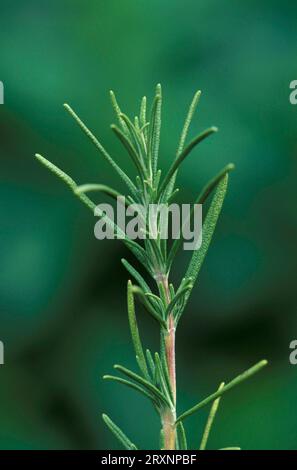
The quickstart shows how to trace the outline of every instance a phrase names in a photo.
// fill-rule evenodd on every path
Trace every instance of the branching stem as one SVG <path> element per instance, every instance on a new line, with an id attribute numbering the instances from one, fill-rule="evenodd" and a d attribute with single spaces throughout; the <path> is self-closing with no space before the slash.
<path id="1" fill-rule="evenodd" d="M 147 105 L 145 97 L 141 103 L 140 115 L 135 117 L 134 124 L 121 110 L 112 91 L 111 100 L 119 122 L 119 127 L 113 125 L 112 128 L 132 159 L 138 172 L 135 183 L 130 178 L 114 160 L 68 104 L 64 106 L 100 153 L 120 176 L 129 191 L 126 203 L 141 204 L 142 210 L 137 213 L 142 223 L 140 233 L 145 235 L 143 245 L 128 237 L 125 231 L 119 226 L 85 194 L 91 191 L 100 191 L 116 199 L 123 194 L 108 186 L 100 184 L 89 184 L 78 186 L 70 176 L 38 153 L 35 157 L 69 186 L 73 193 L 121 239 L 157 284 L 158 292 L 154 293 L 141 274 L 124 259 L 123 263 L 137 284 L 128 283 L 127 307 L 132 340 L 139 372 L 137 373 L 120 365 L 114 365 L 115 370 L 126 376 L 126 378 L 106 374 L 104 378 L 136 390 L 151 401 L 161 420 L 160 447 L 165 450 L 187 450 L 188 446 L 183 421 L 206 405 L 213 403 L 203 436 L 200 449 L 205 449 L 220 398 L 225 393 L 252 376 L 267 364 L 265 360 L 258 363 L 177 417 L 176 412 L 176 374 L 175 341 L 176 328 L 202 266 L 216 227 L 226 193 L 228 181 L 228 174 L 234 167 L 233 163 L 228 165 L 204 187 L 195 203 L 203 204 L 210 193 L 215 192 L 203 222 L 201 247 L 194 250 L 187 270 L 177 290 L 168 280 L 170 269 L 184 238 L 175 239 L 168 255 L 167 240 L 161 236 L 164 228 L 162 218 L 157 213 L 156 222 L 156 230 L 152 231 L 150 227 L 150 205 L 157 203 L 158 209 L 163 203 L 168 206 L 178 190 L 174 189 L 176 176 L 181 164 L 196 146 L 217 129 L 212 127 L 201 133 L 186 146 L 186 140 L 192 118 L 200 97 L 200 90 L 195 94 L 190 106 L 182 132 L 176 156 L 165 176 L 161 178 L 161 171 L 158 166 L 160 138 L 162 93 L 161 86 L 157 84 L 155 97 L 148 120 L 146 111 Z M 161 350 L 153 355 L 149 349 L 144 350 L 138 326 L 134 302 L 134 295 L 137 295 L 150 315 L 157 321 L 161 334 Z M 129 450 L 138 450 L 127 436 L 105 413 L 102 418 L 107 426 L 122 445 Z M 193 211 L 184 226 L 192 220 Z"/>

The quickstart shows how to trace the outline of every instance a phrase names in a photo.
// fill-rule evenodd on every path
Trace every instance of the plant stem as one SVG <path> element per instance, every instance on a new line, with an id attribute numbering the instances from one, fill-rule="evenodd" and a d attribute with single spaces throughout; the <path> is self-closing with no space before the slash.
<path id="1" fill-rule="evenodd" d="M 164 437 L 164 446 L 165 450 L 175 450 L 176 432 L 176 427 L 175 423 L 176 419 L 176 373 L 175 350 L 175 324 L 173 315 L 169 313 L 167 321 L 167 331 L 165 337 L 165 349 L 170 383 L 173 399 L 173 409 L 166 409 L 162 418 Z M 166 295 L 166 299 L 168 304 L 170 303 L 170 293 L 168 283 L 168 277 L 164 275 L 162 281 Z"/>
<path id="2" fill-rule="evenodd" d="M 171 409 L 167 408 L 164 412 L 162 418 L 163 429 L 164 437 L 164 449 L 162 450 L 175 450 L 175 442 L 176 434 L 174 413 Z"/>

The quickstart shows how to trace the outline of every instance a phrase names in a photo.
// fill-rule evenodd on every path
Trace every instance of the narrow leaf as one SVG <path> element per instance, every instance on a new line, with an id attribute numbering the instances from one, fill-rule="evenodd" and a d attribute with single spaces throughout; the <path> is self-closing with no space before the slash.
<path id="1" fill-rule="evenodd" d="M 231 389 L 238 385 L 252 376 L 259 371 L 269 363 L 265 360 L 263 360 L 258 363 L 237 377 L 227 384 L 221 389 L 209 396 L 205 399 L 178 417 L 176 423 L 177 423 L 183 420 L 211 402 L 218 398 Z"/>
<path id="2" fill-rule="evenodd" d="M 118 174 L 125 183 L 133 195 L 137 197 L 137 190 L 134 184 L 126 174 L 117 164 L 108 153 L 98 140 L 94 135 L 87 127 L 74 111 L 68 104 L 64 104 L 65 108 L 74 119 L 82 130 L 87 136 L 99 151 L 104 158 L 105 158 Z"/>
<path id="3" fill-rule="evenodd" d="M 224 178 L 219 184 L 217 188 L 211 204 L 206 217 L 202 230 L 202 244 L 199 249 L 194 251 L 188 268 L 185 276 L 187 279 L 191 277 L 193 285 L 194 284 L 201 268 L 207 252 L 214 233 L 217 221 L 221 211 L 224 199 L 226 194 L 228 181 L 228 173 Z M 186 294 L 184 308 L 190 294 L 190 290 Z"/>
<path id="4" fill-rule="evenodd" d="M 152 269 L 149 260 L 145 251 L 141 246 L 134 241 L 127 238 L 124 240 L 126 244 L 131 251 L 138 260 L 146 269 L 151 276 L 152 273 Z"/>
<path id="5" fill-rule="evenodd" d="M 151 374 L 154 378 L 155 372 L 155 366 L 153 358 L 151 353 L 149 349 L 147 349 L 146 352 L 147 361 L 151 372 Z"/>
<path id="6" fill-rule="evenodd" d="M 211 429 L 218 409 L 221 397 L 219 397 L 213 402 L 203 434 L 200 446 L 200 450 L 205 450 L 208 440 L 210 432 Z M 223 381 L 219 386 L 218 391 L 220 391 L 224 388 L 225 384 Z"/>
<path id="7" fill-rule="evenodd" d="M 176 159 L 180 155 L 184 148 L 184 147 L 190 126 L 193 117 L 201 96 L 201 91 L 197 91 L 194 96 L 191 103 L 185 120 L 180 139 L 178 147 L 176 154 Z M 176 178 L 177 172 L 175 172 L 168 186 L 168 196 L 171 195 L 175 184 L 175 180 Z"/>
<path id="8" fill-rule="evenodd" d="M 141 370 L 145 377 L 149 379 L 149 375 L 141 341 L 135 313 L 134 297 L 133 293 L 133 289 L 131 281 L 128 281 L 127 293 L 127 297 L 128 315 L 131 334 L 132 339 L 134 346 L 135 352 L 138 357 Z"/>
<path id="9" fill-rule="evenodd" d="M 124 379 L 123 378 L 111 375 L 104 375 L 103 378 L 105 380 L 109 380 L 114 381 L 127 386 L 139 392 L 145 396 L 146 397 L 153 401 L 155 400 L 155 397 L 150 393 L 142 387 L 128 380 Z"/>
<path id="10" fill-rule="evenodd" d="M 170 403 L 161 391 L 151 383 L 128 369 L 124 367 L 119 365 L 115 365 L 114 367 L 117 371 L 118 370 L 136 382 L 137 382 L 145 388 L 150 392 L 164 404 L 167 406 L 170 406 Z"/>
<path id="11" fill-rule="evenodd" d="M 127 260 L 123 259 L 121 261 L 124 266 L 131 275 L 133 276 L 134 280 L 136 280 L 140 287 L 143 291 L 146 296 L 150 296 L 149 298 L 151 303 L 153 304 L 153 308 L 154 308 L 159 312 L 161 317 L 162 317 L 162 307 L 160 310 L 160 306 L 158 302 L 160 299 L 152 294 L 150 288 L 142 276 Z"/>
<path id="12" fill-rule="evenodd" d="M 170 403 L 174 402 L 173 401 L 173 396 L 172 391 L 170 385 L 166 379 L 166 377 L 161 364 L 160 358 L 158 353 L 156 351 L 155 355 L 155 359 L 156 369 L 157 369 L 161 388 L 164 394 L 167 398 Z"/>
<path id="13" fill-rule="evenodd" d="M 123 445 L 127 450 L 137 450 L 137 448 L 124 433 L 106 414 L 103 414 L 102 417 L 105 423 L 110 430 L 115 436 Z"/>
<path id="14" fill-rule="evenodd" d="M 133 277 L 138 283 L 144 292 L 145 293 L 151 293 L 151 289 L 150 288 L 139 272 L 127 261 L 128 260 L 123 259 L 121 261 L 124 266 L 127 270 Z"/>
<path id="15" fill-rule="evenodd" d="M 181 232 L 182 234 L 184 227 L 188 226 L 193 215 L 195 209 L 195 205 L 200 204 L 204 204 L 207 199 L 212 192 L 220 182 L 224 178 L 226 174 L 233 170 L 236 167 L 230 163 L 224 168 L 204 187 L 194 203 L 193 207 L 191 208 L 190 215 L 184 223 Z M 175 257 L 183 242 L 183 238 L 179 237 L 174 241 L 171 249 L 169 253 L 167 262 L 168 270 L 169 271 L 173 261 Z"/>
<path id="16" fill-rule="evenodd" d="M 162 91 L 161 86 L 159 83 L 156 88 L 156 94 L 152 109 L 150 124 L 149 136 L 149 140 L 151 159 L 152 169 L 154 177 L 156 176 L 158 161 L 159 148 L 160 144 L 161 121 L 162 99 Z"/>
<path id="17" fill-rule="evenodd" d="M 140 122 L 141 129 L 142 128 L 147 124 L 146 119 L 146 112 L 147 100 L 145 96 L 144 96 L 141 101 L 140 112 L 139 118 Z"/>
<path id="18" fill-rule="evenodd" d="M 133 124 L 127 115 L 123 114 L 121 114 L 122 119 L 123 119 L 126 124 L 129 131 L 129 139 L 131 139 L 131 143 L 135 148 L 137 152 L 138 157 L 142 163 L 143 165 L 144 170 L 145 168 L 144 163 L 145 151 L 143 141 L 141 137 L 140 133 Z"/>
<path id="19" fill-rule="evenodd" d="M 180 450 L 187 450 L 187 442 L 185 430 L 183 425 L 180 421 L 177 425 L 177 430 L 179 445 Z"/>
<path id="20" fill-rule="evenodd" d="M 160 312 L 158 311 L 148 302 L 147 297 L 153 295 L 151 294 L 144 294 L 144 292 L 139 288 L 135 286 L 133 286 L 133 292 L 140 296 L 139 297 L 141 301 L 146 308 L 147 312 L 150 313 L 153 318 L 159 322 L 162 327 L 166 329 L 167 325 L 165 321 L 162 317 Z"/>
<path id="21" fill-rule="evenodd" d="M 119 105 L 115 96 L 115 94 L 111 89 L 110 94 L 111 102 L 116 115 L 121 126 L 125 134 L 127 134 L 129 133 L 126 125 L 124 121 L 121 116 L 121 110 Z"/>
<path id="22" fill-rule="evenodd" d="M 125 148 L 130 156 L 136 168 L 141 176 L 144 177 L 145 175 L 145 169 L 142 164 L 135 149 L 128 138 L 127 137 L 117 126 L 113 125 L 112 124 L 111 128 Z"/>
<path id="23" fill-rule="evenodd" d="M 39 154 L 34 155 L 39 161 L 42 164 L 48 169 L 62 180 L 73 192 L 93 213 L 96 206 L 94 202 L 89 199 L 85 194 L 81 194 L 76 191 L 78 187 L 74 180 L 68 175 L 58 167 L 45 158 Z M 106 216 L 106 220 L 108 220 L 112 225 L 112 221 Z"/>
<path id="24" fill-rule="evenodd" d="M 123 197 L 119 192 L 108 186 L 101 184 L 85 184 L 77 187 L 75 191 L 77 195 L 80 194 L 84 194 L 90 192 L 102 192 L 116 200 L 120 197 L 123 198 Z"/>
<path id="25" fill-rule="evenodd" d="M 169 170 L 160 187 L 160 194 L 165 190 L 175 172 L 181 164 L 194 148 L 201 142 L 209 136 L 214 133 L 218 130 L 216 127 L 212 127 L 204 131 L 191 141 L 188 145 L 173 163 Z"/>
<path id="26" fill-rule="evenodd" d="M 235 166 L 233 163 L 230 163 L 224 167 L 213 179 L 209 181 L 205 187 L 202 190 L 195 202 L 195 204 L 204 204 L 208 197 L 216 187 L 219 183 L 225 176 L 227 174 L 234 170 Z"/>
<path id="27" fill-rule="evenodd" d="M 115 234 L 121 239 L 141 263 L 148 271 L 151 275 L 151 270 L 147 260 L 146 253 L 144 249 L 134 241 L 127 238 L 125 234 L 120 227 L 115 224 L 106 214 L 97 207 L 95 203 L 88 198 L 83 192 L 77 191 L 79 187 L 72 178 L 55 165 L 49 161 L 39 154 L 36 154 L 35 157 L 46 167 L 68 185 L 75 195 L 94 213 L 95 207 L 97 212 L 96 215 L 103 218 L 106 222 L 112 229 Z"/>
<path id="28" fill-rule="evenodd" d="M 186 140 L 191 122 L 199 101 L 201 95 L 201 91 L 199 89 L 195 94 L 190 105 L 186 118 L 182 131 L 177 151 L 177 156 L 179 156 L 183 150 Z"/>
<path id="29" fill-rule="evenodd" d="M 182 289 L 177 293 L 173 299 L 169 304 L 166 309 L 165 314 L 165 318 L 168 318 L 169 314 L 173 312 L 174 308 L 178 302 L 182 300 L 185 296 L 188 291 L 192 289 L 193 285 L 192 284 L 188 284 L 188 286 Z"/>

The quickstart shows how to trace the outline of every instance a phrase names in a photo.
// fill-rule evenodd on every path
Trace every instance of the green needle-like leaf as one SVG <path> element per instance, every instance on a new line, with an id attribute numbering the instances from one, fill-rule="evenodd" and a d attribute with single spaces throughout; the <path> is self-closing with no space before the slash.
<path id="1" fill-rule="evenodd" d="M 117 164 L 108 153 L 102 145 L 94 135 L 87 127 L 74 111 L 68 104 L 64 104 L 65 108 L 74 119 L 82 130 L 87 136 L 99 151 L 101 154 L 108 162 L 114 169 L 125 183 L 133 195 L 137 197 L 137 190 L 135 186 L 130 179 L 126 174 Z"/>
<path id="2" fill-rule="evenodd" d="M 192 120 L 196 109 L 200 99 L 201 93 L 199 89 L 195 94 L 190 105 L 186 118 L 182 131 L 177 151 L 177 157 L 181 154 L 184 148 L 186 140 L 190 126 Z"/>
<path id="3" fill-rule="evenodd" d="M 150 350 L 148 348 L 146 351 L 147 362 L 149 366 L 151 373 L 152 377 L 154 377 L 155 373 L 155 366 L 153 358 Z"/>
<path id="4" fill-rule="evenodd" d="M 116 99 L 114 92 L 111 89 L 110 94 L 111 102 L 114 110 L 119 122 L 125 134 L 128 135 L 129 133 L 129 132 L 125 123 L 121 116 L 121 110 L 119 105 Z"/>
<path id="5" fill-rule="evenodd" d="M 162 311 L 162 304 L 160 309 L 160 300 L 158 297 L 151 293 L 151 289 L 141 275 L 127 260 L 123 259 L 122 258 L 122 263 L 127 270 L 137 282 L 145 295 L 148 297 L 154 309 L 159 313 L 159 317 L 162 317 L 161 313 Z"/>
<path id="6" fill-rule="evenodd" d="M 119 365 L 115 365 L 114 368 L 119 371 L 126 375 L 133 380 L 138 383 L 145 388 L 164 404 L 167 406 L 171 406 L 171 405 L 166 396 L 156 387 L 151 383 L 128 369 L 124 367 Z"/>
<path id="7" fill-rule="evenodd" d="M 195 202 L 194 204 L 204 204 L 208 197 L 216 187 L 219 183 L 225 176 L 227 174 L 234 170 L 235 166 L 233 163 L 230 163 L 224 167 L 214 178 L 210 180 L 207 184 L 202 190 Z"/>
<path id="8" fill-rule="evenodd" d="M 177 303 L 183 299 L 188 291 L 192 289 L 193 285 L 192 284 L 188 284 L 188 286 L 182 289 L 178 292 L 170 303 L 169 303 L 165 312 L 165 318 L 168 318 L 169 314 L 173 312 L 173 310 Z"/>
<path id="9" fill-rule="evenodd" d="M 158 374 L 159 379 L 162 392 L 163 392 L 167 399 L 172 405 L 173 403 L 173 396 L 169 381 L 168 380 L 166 375 L 163 369 L 160 358 L 158 353 L 156 351 L 155 356 L 155 363 Z"/>
<path id="10" fill-rule="evenodd" d="M 129 133 L 128 139 L 130 140 L 131 145 L 135 148 L 137 155 L 139 159 L 142 164 L 145 171 L 144 172 L 146 175 L 146 168 L 144 164 L 145 158 L 145 150 L 143 140 L 141 137 L 141 134 L 139 130 L 135 127 L 131 121 L 128 116 L 122 113 L 121 116 L 125 123 L 128 129 Z"/>
<path id="11" fill-rule="evenodd" d="M 93 212 L 96 206 L 94 202 L 89 199 L 86 195 L 77 191 L 78 187 L 74 180 L 68 175 L 58 167 L 45 158 L 39 154 L 34 155 L 39 161 L 42 164 L 58 177 L 65 183 L 82 202 Z M 108 220 L 112 223 L 110 219 Z"/>
<path id="12" fill-rule="evenodd" d="M 146 308 L 147 312 L 150 313 L 153 318 L 159 322 L 162 327 L 166 329 L 167 325 L 164 319 L 161 315 L 161 314 L 162 313 L 155 309 L 155 307 L 151 305 L 147 298 L 151 296 L 153 294 L 144 294 L 144 292 L 139 288 L 135 286 L 133 286 L 133 292 L 136 293 L 139 297 L 141 301 Z"/>
<path id="13" fill-rule="evenodd" d="M 141 288 L 145 294 L 147 293 L 151 293 L 151 289 L 150 288 L 139 272 L 126 260 L 124 259 L 122 259 L 122 264 L 138 283 Z"/>
<path id="14" fill-rule="evenodd" d="M 230 163 L 225 167 L 204 187 L 194 203 L 194 204 L 190 212 L 190 216 L 185 221 L 182 228 L 181 233 L 183 233 L 184 227 L 188 226 L 192 217 L 194 213 L 195 205 L 200 204 L 204 204 L 207 199 L 212 192 L 220 182 L 224 178 L 226 174 L 233 170 L 236 167 Z M 167 265 L 167 270 L 169 271 L 171 267 L 173 261 L 183 242 L 183 238 L 179 236 L 174 242 L 168 256 Z"/>
<path id="15" fill-rule="evenodd" d="M 150 123 L 149 132 L 149 153 L 151 160 L 152 170 L 155 178 L 157 171 L 159 148 L 160 142 L 161 120 L 162 98 L 162 91 L 161 86 L 159 83 L 156 88 L 156 94 L 154 102 L 152 107 Z"/>
<path id="16" fill-rule="evenodd" d="M 119 192 L 108 186 L 100 184 L 86 184 L 78 186 L 77 186 L 76 190 L 76 194 L 84 194 L 90 192 L 102 192 L 116 200 L 120 197 L 123 198 L 123 196 Z"/>
<path id="17" fill-rule="evenodd" d="M 167 173 L 163 178 L 159 167 L 159 158 L 162 111 L 162 86 L 157 85 L 150 113 L 147 113 L 147 99 L 143 96 L 139 109 L 132 119 L 122 112 L 114 93 L 110 92 L 111 101 L 118 121 L 117 125 L 111 126 L 113 132 L 123 145 L 136 169 L 133 179 L 121 168 L 91 131 L 68 104 L 64 105 L 67 111 L 106 161 L 110 164 L 128 188 L 127 193 L 122 193 L 104 184 L 95 183 L 78 185 L 69 175 L 40 155 L 35 156 L 41 163 L 62 180 L 83 203 L 112 230 L 114 237 L 121 240 L 144 268 L 149 276 L 148 280 L 126 260 L 121 261 L 137 285 L 129 281 L 127 291 L 128 318 L 136 361 L 140 372 L 136 373 L 120 365 L 114 365 L 115 369 L 125 376 L 105 375 L 104 379 L 116 382 L 138 392 L 150 400 L 159 416 L 162 427 L 160 435 L 160 448 L 166 450 L 187 450 L 188 446 L 185 432 L 182 421 L 206 405 L 212 404 L 200 445 L 201 450 L 206 449 L 208 440 L 221 397 L 226 392 L 250 377 L 266 365 L 268 361 L 262 361 L 225 385 L 193 407 L 176 418 L 176 359 L 175 354 L 176 330 L 210 245 L 227 190 L 228 174 L 234 168 L 234 164 L 227 165 L 203 187 L 191 210 L 187 220 L 182 219 L 180 233 L 184 234 L 193 218 L 197 204 L 204 204 L 208 197 L 214 192 L 208 211 L 205 211 L 202 229 L 202 244 L 192 254 L 186 273 L 179 286 L 173 285 L 169 275 L 176 256 L 184 240 L 180 237 L 173 241 L 169 252 L 168 247 L 171 243 L 162 236 L 166 227 L 168 234 L 173 233 L 170 216 L 165 222 L 159 211 L 155 226 L 151 227 L 150 212 L 153 204 L 160 209 L 160 203 L 169 206 L 176 196 L 175 180 L 181 164 L 199 144 L 218 129 L 214 127 L 209 128 L 187 143 L 190 125 L 200 98 L 200 91 L 196 92 L 191 103 L 183 126 L 176 153 Z M 94 192 L 100 192 L 116 200 L 125 198 L 121 205 L 138 205 L 142 224 L 140 242 L 128 237 L 125 230 L 121 228 L 88 195 Z M 135 295 L 147 311 L 157 323 L 160 342 L 160 352 L 153 355 L 149 349 L 144 351 L 137 321 L 135 306 Z M 107 415 L 103 415 L 103 419 L 108 427 L 126 449 L 136 450 L 136 447 L 123 432 Z M 237 447 L 228 447 L 220 450 L 237 450 Z M 156 288 L 154 292 L 150 280 Z"/>
<path id="18" fill-rule="evenodd" d="M 102 417 L 105 423 L 110 430 L 115 436 L 123 445 L 127 450 L 137 450 L 137 448 L 124 433 L 106 414 L 103 414 Z"/>
<path id="19" fill-rule="evenodd" d="M 200 450 L 205 450 L 208 440 L 210 432 L 211 429 L 218 409 L 221 397 L 219 397 L 213 402 L 204 431 L 201 442 L 200 446 Z M 220 391 L 224 388 L 225 384 L 223 381 L 219 386 L 218 391 Z"/>
<path id="20" fill-rule="evenodd" d="M 199 249 L 194 251 L 187 271 L 185 277 L 186 279 L 191 278 L 194 285 L 201 268 L 210 244 L 212 237 L 214 233 L 218 218 L 220 214 L 224 199 L 226 194 L 228 181 L 228 174 L 226 174 L 222 181 L 219 184 L 217 188 L 211 204 L 206 217 L 202 230 L 202 244 Z M 187 301 L 191 292 L 189 290 L 186 294 L 185 299 Z M 184 305 L 185 308 L 186 301 Z"/>
<path id="21" fill-rule="evenodd" d="M 180 450 L 186 450 L 188 449 L 187 444 L 187 442 L 185 430 L 183 425 L 180 421 L 177 425 L 177 431 L 179 446 Z"/>
<path id="22" fill-rule="evenodd" d="M 203 132 L 193 139 L 173 163 L 169 170 L 160 187 L 160 195 L 165 190 L 175 172 L 181 164 L 194 148 L 201 142 L 209 136 L 214 133 L 218 130 L 216 127 L 211 127 Z"/>
<path id="23" fill-rule="evenodd" d="M 149 375 L 141 341 L 135 313 L 134 296 L 133 291 L 133 287 L 131 281 L 128 281 L 127 293 L 127 297 L 128 315 L 131 334 L 132 339 L 134 346 L 135 352 L 139 359 L 139 364 L 142 372 L 145 377 L 149 380 Z"/>
<path id="24" fill-rule="evenodd" d="M 109 380 L 117 382 L 123 385 L 125 385 L 141 393 L 142 394 L 146 397 L 155 402 L 155 397 L 145 389 L 142 387 L 128 380 L 124 379 L 123 378 L 111 375 L 104 375 L 103 378 L 105 380 Z"/>
<path id="25" fill-rule="evenodd" d="M 231 389 L 238 385 L 252 376 L 259 371 L 269 363 L 265 360 L 263 360 L 258 363 L 237 377 L 227 384 L 221 389 L 209 396 L 205 399 L 178 417 L 176 423 L 180 422 L 200 409 L 218 398 Z"/>
<path id="26" fill-rule="evenodd" d="M 141 160 L 139 159 L 137 151 L 135 149 L 128 138 L 127 137 L 117 126 L 113 125 L 112 124 L 111 128 L 120 141 L 126 149 L 132 160 L 140 175 L 140 176 L 145 177 L 145 169 L 142 164 Z"/>
<path id="27" fill-rule="evenodd" d="M 180 139 L 176 155 L 176 159 L 180 155 L 184 148 L 190 125 L 201 96 L 201 91 L 197 91 L 194 96 L 191 103 L 185 120 Z M 175 172 L 168 186 L 168 190 L 167 192 L 168 194 L 166 199 L 171 195 L 175 184 L 175 180 L 176 178 L 177 172 Z"/>
<path id="28" fill-rule="evenodd" d="M 146 96 L 144 96 L 141 101 L 140 111 L 139 120 L 140 120 L 140 124 L 141 128 L 145 128 L 143 127 L 146 126 L 147 122 L 146 121 L 146 115 L 147 101 Z"/>
<path id="29" fill-rule="evenodd" d="M 149 274 L 152 274 L 152 268 L 145 251 L 141 246 L 134 241 L 127 238 L 126 237 L 124 241 L 134 255 L 143 266 L 145 267 Z"/>
<path id="30" fill-rule="evenodd" d="M 42 155 L 36 154 L 36 158 L 46 167 L 63 181 L 84 204 L 94 213 L 95 207 L 96 209 L 96 204 L 92 201 L 82 192 L 78 190 L 79 186 L 75 183 L 75 181 L 59 168 L 46 159 Z M 97 215 L 105 220 L 107 224 L 111 227 L 113 231 L 126 245 L 147 270 L 151 272 L 144 249 L 134 241 L 128 239 L 123 231 L 105 214 L 97 208 Z"/>

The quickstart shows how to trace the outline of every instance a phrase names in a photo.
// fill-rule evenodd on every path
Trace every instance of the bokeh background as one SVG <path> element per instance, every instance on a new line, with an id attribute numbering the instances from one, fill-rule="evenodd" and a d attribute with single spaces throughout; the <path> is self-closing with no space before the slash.
<path id="1" fill-rule="evenodd" d="M 247 2 L 220 0 L 94 0 L 0 1 L 0 78 L 5 84 L 5 105 L 0 107 L 1 203 L 0 246 L 0 339 L 5 343 L 5 365 L 0 367 L 0 449 L 115 449 L 118 445 L 101 420 L 101 412 L 107 412 L 140 447 L 148 449 L 158 446 L 159 421 L 147 402 L 132 391 L 101 380 L 102 374 L 110 372 L 115 361 L 134 366 L 126 313 L 126 273 L 120 262 L 122 256 L 130 257 L 120 242 L 96 241 L 93 234 L 94 218 L 70 193 L 65 186 L 36 162 L 32 156 L 38 151 L 70 173 L 77 182 L 103 182 L 121 188 L 118 179 L 63 109 L 62 102 L 70 102 L 119 162 L 126 167 L 127 157 L 115 140 L 108 125 L 114 120 L 107 90 L 114 89 L 125 112 L 135 114 L 142 94 L 152 97 L 156 83 L 162 82 L 164 95 L 163 126 L 161 149 L 162 168 L 167 168 L 172 160 L 188 103 L 196 89 L 203 89 L 202 99 L 191 130 L 192 134 L 209 125 L 217 125 L 221 130 L 186 161 L 178 181 L 184 200 L 192 201 L 206 181 L 228 162 L 236 163 L 222 217 L 177 337 L 179 409 L 184 410 L 217 388 L 220 381 L 230 379 L 265 356 L 271 366 L 223 398 L 209 445 L 210 449 L 239 444 L 243 449 L 297 449 L 297 369 L 289 363 L 289 342 L 297 337 L 296 286 L 296 250 L 297 220 L 296 203 L 297 107 L 289 103 L 289 83 L 297 77 L 296 61 L 297 47 L 296 33 L 297 5 L 288 0 L 251 0 Z M 185 422 L 192 448 L 198 447 L 207 409 Z M 157 344 L 155 325 L 145 318 L 140 321 L 147 347 Z M 182 277 L 185 265 L 182 254 L 175 265 L 174 279 Z"/>

